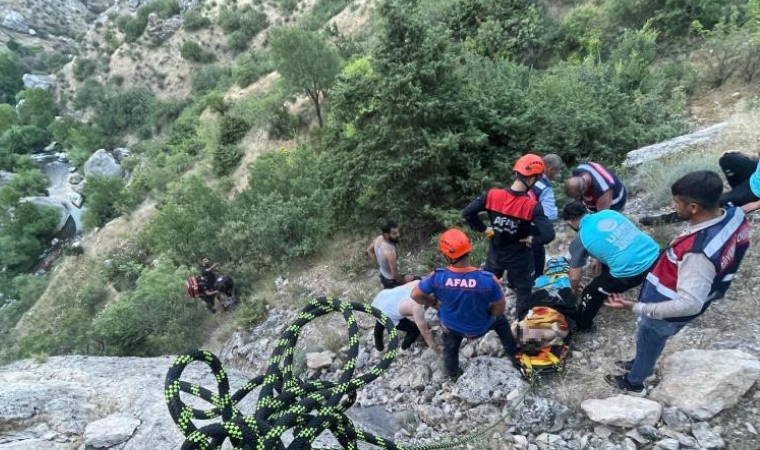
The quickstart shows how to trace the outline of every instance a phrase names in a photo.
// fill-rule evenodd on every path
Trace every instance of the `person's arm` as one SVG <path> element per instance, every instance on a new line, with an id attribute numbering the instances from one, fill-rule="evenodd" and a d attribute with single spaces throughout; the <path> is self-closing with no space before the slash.
<path id="1" fill-rule="evenodd" d="M 410 296 L 417 303 L 423 306 L 432 307 L 436 307 L 438 302 L 434 296 L 426 293 L 421 290 L 418 284 L 413 290 Z M 425 279 L 424 278 L 420 284 L 424 283 Z"/>
<path id="2" fill-rule="evenodd" d="M 412 315 L 413 319 L 425 341 L 430 348 L 436 353 L 440 353 L 440 350 L 437 344 L 424 316 L 424 311 L 423 307 L 418 304 L 414 304 L 412 311 Z"/>
<path id="3" fill-rule="evenodd" d="M 582 287 L 580 284 L 583 274 L 583 268 L 588 257 L 588 253 L 583 246 L 578 235 L 576 235 L 570 243 L 568 251 L 570 256 L 569 261 L 569 278 L 572 290 L 575 295 L 579 297 L 581 294 Z"/>
<path id="4" fill-rule="evenodd" d="M 367 254 L 376 262 L 377 262 L 377 258 L 374 250 L 375 244 L 375 240 L 373 240 L 369 245 L 366 250 Z"/>
<path id="5" fill-rule="evenodd" d="M 759 209 L 760 209 L 760 200 L 757 201 L 748 203 L 747 203 L 741 206 L 742 209 L 745 214 L 753 212 Z"/>
<path id="6" fill-rule="evenodd" d="M 599 211 L 605 210 L 610 208 L 612 202 L 613 190 L 611 187 L 610 189 L 606 190 L 603 195 L 598 198 L 596 202 L 596 210 Z"/>
<path id="7" fill-rule="evenodd" d="M 539 200 L 542 207 L 547 218 L 552 222 L 558 219 L 558 209 L 556 203 L 555 195 L 551 186 L 543 191 Z"/>
<path id="8" fill-rule="evenodd" d="M 555 231 L 552 223 L 546 216 L 540 202 L 534 208 L 532 221 L 535 228 L 532 238 L 532 244 L 544 245 L 553 241 L 555 237 Z"/>
<path id="9" fill-rule="evenodd" d="M 489 305 L 489 314 L 493 316 L 498 316 L 504 313 L 506 309 L 506 302 L 505 298 L 502 298 L 502 299 Z"/>
<path id="10" fill-rule="evenodd" d="M 407 281 L 403 275 L 399 272 L 398 268 L 397 259 L 397 255 L 395 251 L 385 251 L 384 255 L 388 263 L 389 268 L 393 277 L 397 282 L 404 285 Z"/>
<path id="11" fill-rule="evenodd" d="M 639 303 L 632 308 L 635 313 L 658 319 L 689 316 L 700 312 L 708 298 L 711 287 L 716 274 L 715 267 L 703 253 L 687 253 L 680 263 L 678 269 L 677 295 L 675 299 L 658 303 Z"/>
<path id="12" fill-rule="evenodd" d="M 469 225 L 472 230 L 483 233 L 487 230 L 487 226 L 482 222 L 478 216 L 479 212 L 486 210 L 486 202 L 487 194 L 485 194 L 480 196 L 473 201 L 463 210 L 462 215 Z"/>

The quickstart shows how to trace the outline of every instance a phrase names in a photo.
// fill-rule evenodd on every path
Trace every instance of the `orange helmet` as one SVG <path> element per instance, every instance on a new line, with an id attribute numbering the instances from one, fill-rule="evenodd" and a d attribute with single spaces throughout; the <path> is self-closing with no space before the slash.
<path id="1" fill-rule="evenodd" d="M 449 229 L 442 234 L 439 241 L 439 249 L 447 258 L 452 260 L 460 258 L 472 250 L 472 246 L 466 234 L 462 231 L 458 229 Z"/>
<path id="2" fill-rule="evenodd" d="M 544 174 L 545 166 L 543 159 L 539 156 L 534 154 L 525 154 L 517 160 L 514 166 L 514 171 L 521 175 L 528 177 Z"/>

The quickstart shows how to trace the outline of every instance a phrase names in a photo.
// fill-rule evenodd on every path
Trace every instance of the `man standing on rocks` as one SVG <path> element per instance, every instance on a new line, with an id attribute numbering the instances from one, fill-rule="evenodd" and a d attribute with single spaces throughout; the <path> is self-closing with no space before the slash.
<path id="1" fill-rule="evenodd" d="M 459 363 L 459 349 L 463 339 L 479 337 L 491 330 L 496 332 L 510 361 L 514 366 L 517 350 L 516 343 L 505 315 L 506 300 L 498 280 L 492 273 L 477 269 L 470 264 L 469 256 L 472 246 L 466 234 L 458 229 L 449 229 L 440 236 L 439 248 L 450 264 L 447 268 L 438 269 L 426 276 L 412 292 L 412 298 L 422 305 L 436 308 L 443 328 L 443 361 L 448 375 L 453 379 L 458 378 L 462 372 Z"/>
<path id="2" fill-rule="evenodd" d="M 571 288 L 580 301 L 577 319 L 578 331 L 591 331 L 594 319 L 606 298 L 613 293 L 621 293 L 641 285 L 659 256 L 659 246 L 650 236 L 640 230 L 622 214 L 612 210 L 606 210 L 591 214 L 581 202 L 574 201 L 563 207 L 562 217 L 577 234 L 569 244 L 569 276 Z M 589 256 L 600 265 L 601 273 L 581 291 L 581 281 L 584 267 Z"/>
<path id="3" fill-rule="evenodd" d="M 564 187 L 565 193 L 568 197 L 581 201 L 592 211 L 599 211 L 610 209 L 621 212 L 626 204 L 627 194 L 624 185 L 614 173 L 599 163 L 588 161 L 578 166 L 572 173 L 572 177 L 567 180 Z"/>
<path id="4" fill-rule="evenodd" d="M 732 281 L 749 246 L 750 227 L 741 208 L 733 207 L 723 209 L 719 206 L 723 184 L 717 173 L 710 171 L 696 171 L 686 175 L 674 183 L 671 188 L 674 209 L 688 224 L 684 231 L 670 243 L 669 247 L 660 256 L 642 286 L 638 303 L 626 300 L 619 294 L 612 294 L 604 304 L 610 307 L 631 310 L 640 316 L 637 336 L 636 353 L 633 360 L 615 362 L 618 366 L 627 371 L 625 375 L 608 375 L 604 378 L 610 385 L 626 391 L 630 394 L 642 396 L 646 394 L 644 380 L 653 373 L 656 363 L 669 337 L 674 335 L 687 324 L 707 310 L 711 302 L 724 296 Z"/>
<path id="5" fill-rule="evenodd" d="M 412 275 L 402 275 L 398 268 L 398 259 L 396 246 L 399 243 L 400 235 L 398 224 L 392 220 L 387 220 L 381 228 L 382 234 L 375 239 L 369 246 L 367 250 L 368 255 L 376 261 L 379 267 L 380 273 L 379 277 L 382 285 L 386 289 L 390 289 L 404 284 L 415 279 Z"/>
<path id="6" fill-rule="evenodd" d="M 484 233 L 490 238 L 485 270 L 492 273 L 499 279 L 506 273 L 508 286 L 515 290 L 518 316 L 526 312 L 532 291 L 534 258 L 532 246 L 549 244 L 555 237 L 555 232 L 552 224 L 546 216 L 540 203 L 529 194 L 530 189 L 543 175 L 545 167 L 543 159 L 535 154 L 526 154 L 519 158 L 513 167 L 514 179 L 508 188 L 492 189 L 469 204 L 462 212 L 463 217 L 474 231 Z M 486 211 L 492 227 L 487 227 L 477 215 L 482 211 Z"/>
<path id="7" fill-rule="evenodd" d="M 430 348 L 439 353 L 441 353 L 425 319 L 425 312 L 423 306 L 411 299 L 412 289 L 418 285 L 419 281 L 414 281 L 392 289 L 385 289 L 376 295 L 371 305 L 386 314 L 397 329 L 407 333 L 400 347 L 406 351 L 417 339 L 421 335 Z M 380 322 L 376 322 L 374 333 L 375 348 L 379 351 L 384 351 L 383 339 L 385 328 Z"/>

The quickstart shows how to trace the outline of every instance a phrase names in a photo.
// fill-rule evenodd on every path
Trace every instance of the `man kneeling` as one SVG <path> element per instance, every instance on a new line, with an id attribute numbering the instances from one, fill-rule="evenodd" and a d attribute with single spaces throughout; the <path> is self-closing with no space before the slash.
<path id="1" fill-rule="evenodd" d="M 384 289 L 373 299 L 372 306 L 387 315 L 397 329 L 407 333 L 401 345 L 402 350 L 408 349 L 417 339 L 421 334 L 430 348 L 439 353 L 439 349 L 425 319 L 423 306 L 417 303 L 410 297 L 413 289 L 420 281 L 413 281 L 404 285 L 390 289 Z M 379 351 L 384 350 L 383 339 L 385 328 L 379 321 L 375 324 L 374 335 L 375 348 Z"/>

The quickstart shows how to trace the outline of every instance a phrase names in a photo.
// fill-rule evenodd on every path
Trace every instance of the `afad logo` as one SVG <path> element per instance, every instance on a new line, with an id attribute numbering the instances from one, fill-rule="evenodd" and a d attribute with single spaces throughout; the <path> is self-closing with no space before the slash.
<path id="1" fill-rule="evenodd" d="M 445 284 L 446 287 L 458 287 L 473 288 L 477 286 L 477 281 L 474 279 L 447 278 Z"/>

